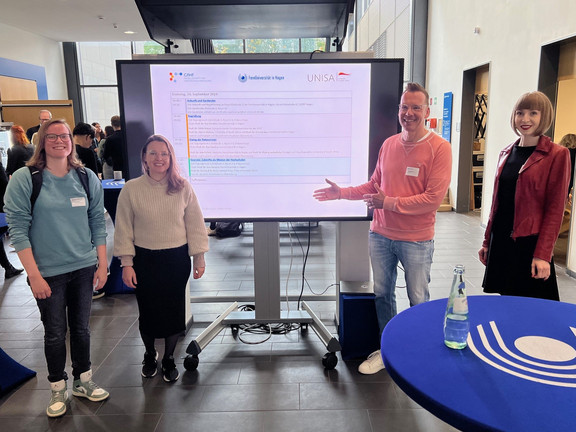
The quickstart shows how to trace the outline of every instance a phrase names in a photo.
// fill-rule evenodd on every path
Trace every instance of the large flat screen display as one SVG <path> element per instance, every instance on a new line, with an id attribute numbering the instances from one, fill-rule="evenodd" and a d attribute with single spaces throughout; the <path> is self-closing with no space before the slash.
<path id="1" fill-rule="evenodd" d="M 118 62 L 120 105 L 126 140 L 125 162 L 127 178 L 135 178 L 141 174 L 140 151 L 147 137 L 153 134 L 162 134 L 173 144 L 181 174 L 190 181 L 199 199 L 205 218 L 210 221 L 239 220 L 243 221 L 364 220 L 371 217 L 363 201 L 345 201 L 317 202 L 312 195 L 314 190 L 324 186 L 326 177 L 343 187 L 366 182 L 374 169 L 379 148 L 385 138 L 398 132 L 397 107 L 402 90 L 403 60 L 354 60 L 268 61 L 172 61 L 134 60 Z"/>

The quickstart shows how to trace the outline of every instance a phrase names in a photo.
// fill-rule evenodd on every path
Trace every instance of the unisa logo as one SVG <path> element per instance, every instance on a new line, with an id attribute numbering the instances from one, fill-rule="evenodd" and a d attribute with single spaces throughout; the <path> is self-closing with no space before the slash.
<path id="1" fill-rule="evenodd" d="M 248 78 L 249 77 L 245 74 L 242 73 L 238 75 L 238 80 L 241 82 L 247 82 Z"/>
<path id="2" fill-rule="evenodd" d="M 182 73 L 175 73 L 169 72 L 169 81 L 172 82 L 177 82 L 177 79 L 175 79 L 179 76 L 182 76 Z"/>

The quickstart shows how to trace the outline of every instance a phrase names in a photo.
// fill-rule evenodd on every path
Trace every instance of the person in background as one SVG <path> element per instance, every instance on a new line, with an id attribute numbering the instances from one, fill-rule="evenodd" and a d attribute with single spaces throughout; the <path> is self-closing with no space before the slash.
<path id="1" fill-rule="evenodd" d="M 64 120 L 49 120 L 38 131 L 39 143 L 27 165 L 36 167 L 42 177 L 42 187 L 33 207 L 31 202 L 32 186 L 32 173 L 28 167 L 21 168 L 13 174 L 6 191 L 4 208 L 12 242 L 26 271 L 31 291 L 36 300 L 44 328 L 44 349 L 51 391 L 51 397 L 46 412 L 49 417 L 59 417 L 66 412 L 68 399 L 66 365 L 66 336 L 69 325 L 70 331 L 69 344 L 71 353 L 73 381 L 72 395 L 99 402 L 109 397 L 109 393 L 93 383 L 90 356 L 90 331 L 89 326 L 93 287 L 102 288 L 107 278 L 106 237 L 102 187 L 98 178 L 91 170 L 86 170 L 90 194 L 86 193 L 76 169 L 82 166 L 74 151 L 71 130 Z"/>
<path id="2" fill-rule="evenodd" d="M 5 271 L 4 276 L 4 280 L 12 278 L 22 273 L 25 269 L 15 268 L 9 260 L 4 247 L 4 238 L 8 228 L 5 218 L 3 207 L 5 191 L 8 183 L 8 178 L 0 159 L 0 243 L 0 264 Z M 24 132 L 21 127 L 22 131 L 23 134 Z"/>
<path id="3" fill-rule="evenodd" d="M 103 171 L 102 168 L 102 161 L 99 155 L 98 149 L 99 143 L 104 137 L 104 134 L 99 123 L 94 121 L 92 124 L 95 133 L 91 148 L 95 154 L 98 172 L 101 176 Z"/>
<path id="4" fill-rule="evenodd" d="M 124 137 L 121 128 L 121 121 L 120 116 L 114 115 L 116 116 L 111 117 L 111 124 L 115 132 L 111 136 L 107 137 L 103 155 L 108 164 L 112 161 L 113 171 L 123 171 L 124 167 Z M 123 172 L 122 178 L 124 178 L 124 174 Z"/>
<path id="5" fill-rule="evenodd" d="M 99 142 L 98 149 L 98 155 L 102 162 L 102 179 L 114 179 L 113 170 L 113 162 L 111 158 L 107 159 L 104 158 L 104 153 L 105 149 L 106 139 L 114 133 L 114 130 L 112 126 L 105 126 L 105 137 Z"/>
<path id="6" fill-rule="evenodd" d="M 380 332 L 397 313 L 395 292 L 398 261 L 404 266 L 407 292 L 411 306 L 428 301 L 430 296 L 428 287 L 434 247 L 434 229 L 436 212 L 445 196 L 450 183 L 452 162 L 450 143 L 426 128 L 424 124 L 430 113 L 428 92 L 419 84 L 408 83 L 400 101 L 398 119 L 403 131 L 385 140 L 380 149 L 377 164 L 369 182 L 358 186 L 342 188 L 332 181 L 325 179 L 331 187 L 315 190 L 313 196 L 320 201 L 340 199 L 364 200 L 369 208 L 374 210 L 369 237 L 369 247 L 374 279 L 375 303 Z M 385 368 L 379 349 L 373 353 L 358 367 L 361 374 L 373 374 Z"/>
<path id="7" fill-rule="evenodd" d="M 97 176 L 101 176 L 98 171 L 97 160 L 96 155 L 91 146 L 94 138 L 95 129 L 87 123 L 80 122 L 75 127 L 73 131 L 73 138 L 77 155 L 79 159 L 84 165 L 87 168 L 93 171 Z M 98 289 L 95 288 L 93 294 L 93 300 L 98 299 L 104 296 L 105 292 L 104 288 Z"/>
<path id="8" fill-rule="evenodd" d="M 35 133 L 37 133 L 42 124 L 52 119 L 52 114 L 50 111 L 46 110 L 41 110 L 39 113 L 39 124 L 31 127 L 27 129 L 26 134 L 27 137 L 30 142 L 34 143 L 34 140 L 32 138 Z"/>
<path id="9" fill-rule="evenodd" d="M 92 125 L 94 127 L 95 131 L 95 139 L 94 137 L 95 143 L 96 148 L 97 146 L 101 140 L 105 138 L 105 135 L 99 123 L 97 122 L 93 122 Z"/>
<path id="10" fill-rule="evenodd" d="M 78 157 L 85 167 L 91 169 L 98 177 L 98 170 L 95 152 L 91 148 L 94 137 L 94 128 L 90 125 L 86 123 L 80 122 L 75 127 L 73 131 L 73 136 L 76 152 Z"/>
<path id="11" fill-rule="evenodd" d="M 22 127 L 17 125 L 11 126 L 12 147 L 7 150 L 7 162 L 6 173 L 9 177 L 18 169 L 24 166 L 26 162 L 30 159 L 34 151 L 34 147 L 28 139 Z"/>
<path id="12" fill-rule="evenodd" d="M 175 382 L 179 376 L 173 356 L 179 336 L 185 331 L 185 294 L 191 270 L 194 279 L 201 278 L 205 270 L 204 254 L 208 251 L 208 238 L 200 205 L 189 182 L 180 176 L 172 144 L 163 136 L 153 135 L 146 141 L 141 153 L 141 160 L 143 175 L 126 183 L 119 196 L 116 217 L 114 244 L 114 255 L 120 257 L 122 268 L 122 279 L 127 286 L 135 289 L 139 310 L 139 329 L 145 348 L 142 372 L 143 377 L 150 378 L 156 375 L 158 354 L 155 348 L 155 338 L 161 338 L 165 340 L 162 362 L 162 374 L 165 382 Z M 190 255 L 194 259 L 191 267 Z"/>
<path id="13" fill-rule="evenodd" d="M 574 169 L 576 161 L 576 134 L 565 134 L 558 145 L 568 148 L 570 154 L 571 166 L 570 182 L 569 184 L 568 193 L 570 194 L 573 188 L 574 174 Z"/>
<path id="14" fill-rule="evenodd" d="M 512 129 L 520 138 L 502 150 L 499 157 L 494 185 L 493 200 L 482 246 L 479 252 L 479 259 L 486 267 L 483 284 L 484 292 L 559 300 L 559 295 L 554 266 L 553 251 L 563 218 L 570 176 L 570 157 L 567 149 L 553 142 L 544 134 L 552 124 L 554 113 L 550 100 L 542 92 L 530 92 L 521 96 L 513 108 L 510 121 Z"/>

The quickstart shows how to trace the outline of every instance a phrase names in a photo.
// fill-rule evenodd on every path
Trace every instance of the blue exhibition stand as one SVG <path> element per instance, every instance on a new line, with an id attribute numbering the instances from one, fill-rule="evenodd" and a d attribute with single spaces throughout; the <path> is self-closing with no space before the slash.
<path id="1" fill-rule="evenodd" d="M 104 195 L 104 206 L 111 218 L 113 223 L 115 223 L 117 204 L 119 194 L 125 183 L 124 179 L 119 180 L 103 180 L 102 184 Z M 107 295 L 114 294 L 129 293 L 133 294 L 134 290 L 125 285 L 122 280 L 122 270 L 120 266 L 120 261 L 117 257 L 113 257 L 110 263 L 110 273 L 104 288 Z"/>
<path id="2" fill-rule="evenodd" d="M 102 180 L 102 184 L 104 195 L 104 206 L 108 212 L 111 217 L 113 222 L 115 222 L 115 218 L 118 198 L 121 190 L 125 183 L 124 179 L 116 180 Z"/>
<path id="3" fill-rule="evenodd" d="M 470 296 L 469 300 L 470 322 L 470 334 L 467 348 L 456 351 L 445 346 L 443 340 L 443 322 L 447 299 L 437 300 L 415 306 L 404 311 L 391 320 L 384 330 L 381 341 L 382 354 L 387 371 L 402 390 L 423 407 L 452 426 L 465 431 L 504 431 L 509 432 L 576 431 L 576 417 L 574 410 L 576 403 L 576 305 L 554 301 L 520 297 L 492 296 Z"/>

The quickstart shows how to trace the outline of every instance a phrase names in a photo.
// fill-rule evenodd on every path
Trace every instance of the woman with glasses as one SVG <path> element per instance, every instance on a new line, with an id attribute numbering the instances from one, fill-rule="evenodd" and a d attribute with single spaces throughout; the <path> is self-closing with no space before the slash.
<path id="1" fill-rule="evenodd" d="M 559 300 L 559 295 L 553 259 L 553 252 L 563 218 L 570 174 L 570 156 L 568 150 L 553 142 L 544 134 L 551 126 L 554 116 L 552 105 L 547 96 L 540 92 L 531 92 L 521 96 L 512 111 L 510 123 L 513 131 L 519 138 L 500 152 L 494 187 L 492 206 L 483 244 L 479 252 L 479 259 L 486 267 L 483 284 L 484 292 Z"/>
<path id="2" fill-rule="evenodd" d="M 91 309 L 93 287 L 103 288 L 107 278 L 106 237 L 102 188 L 99 180 L 93 172 L 85 169 L 89 189 L 85 190 L 77 168 L 82 167 L 76 156 L 69 126 L 62 120 L 49 120 L 40 127 L 38 134 L 38 145 L 27 165 L 14 173 L 8 185 L 5 196 L 5 209 L 11 240 L 27 273 L 31 291 L 37 302 L 45 332 L 44 347 L 51 390 L 51 398 L 46 412 L 49 417 L 57 417 L 66 413 L 68 394 L 66 387 L 66 334 L 69 326 L 73 381 L 72 394 L 97 402 L 107 399 L 110 394 L 92 381 L 89 320 Z M 41 176 L 41 187 L 37 197 L 32 204 L 33 176 Z"/>
<path id="3" fill-rule="evenodd" d="M 143 377 L 150 378 L 156 376 L 158 354 L 155 348 L 155 338 L 165 339 L 161 369 L 164 381 L 175 382 L 179 376 L 173 356 L 179 336 L 185 332 L 185 294 L 191 270 L 195 280 L 203 276 L 205 269 L 204 253 L 208 251 L 208 238 L 200 205 L 189 182 L 181 176 L 174 155 L 174 148 L 164 136 L 152 135 L 146 142 L 141 152 L 142 176 L 127 182 L 120 194 L 117 207 L 114 243 L 114 255 L 120 257 L 122 268 L 122 279 L 127 286 L 135 289 L 139 308 L 139 329 L 145 348 L 142 372 Z M 194 259 L 191 266 L 190 255 Z"/>

